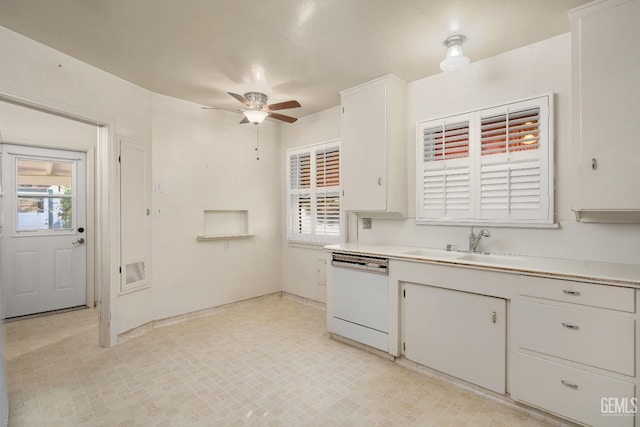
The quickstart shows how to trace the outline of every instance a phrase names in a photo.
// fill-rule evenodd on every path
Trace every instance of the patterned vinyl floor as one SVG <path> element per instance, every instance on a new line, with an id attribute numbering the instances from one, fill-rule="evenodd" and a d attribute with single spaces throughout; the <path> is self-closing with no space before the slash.
<path id="1" fill-rule="evenodd" d="M 229 306 L 209 316 L 162 327 L 108 349 L 97 347 L 97 310 L 88 309 L 3 324 L 10 406 L 10 426 L 391 426 L 523 426 L 558 425 L 556 421 L 522 411 L 443 380 L 415 372 L 372 354 L 331 339 L 325 329 L 325 311 L 290 299 L 275 296 Z"/>

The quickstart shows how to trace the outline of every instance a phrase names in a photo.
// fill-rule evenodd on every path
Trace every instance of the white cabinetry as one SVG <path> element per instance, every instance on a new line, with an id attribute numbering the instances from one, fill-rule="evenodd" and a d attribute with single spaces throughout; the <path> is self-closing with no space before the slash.
<path id="1" fill-rule="evenodd" d="M 342 121 L 341 166 L 343 195 L 342 204 L 344 210 L 367 214 L 376 217 L 405 218 L 407 210 L 406 169 L 406 125 L 405 120 L 406 98 L 406 83 L 393 75 L 389 75 L 342 92 L 341 93 L 343 114 Z"/>
<path id="2" fill-rule="evenodd" d="M 506 392 L 506 303 L 504 299 L 435 287 L 407 283 L 403 285 L 402 314 L 402 321 L 404 356 L 410 360 L 502 394 Z"/>
<path id="3" fill-rule="evenodd" d="M 636 397 L 636 366 L 635 293 L 633 289 L 561 280 L 520 276 L 519 327 L 519 346 L 517 370 L 518 395 L 520 400 L 565 417 L 593 426 L 630 426 L 635 423 L 633 413 L 626 416 L 608 416 L 602 413 L 602 398 L 612 398 L 632 410 L 632 399 Z"/>
<path id="4" fill-rule="evenodd" d="M 637 119 L 640 115 L 640 37 L 640 0 L 609 0 L 594 2 L 571 11 L 572 47 L 572 71 L 573 133 L 575 156 L 577 163 L 577 190 L 574 202 L 574 209 L 580 218 L 586 220 L 632 222 L 640 222 L 640 192 L 637 187 L 640 177 L 640 145 L 638 137 Z"/>

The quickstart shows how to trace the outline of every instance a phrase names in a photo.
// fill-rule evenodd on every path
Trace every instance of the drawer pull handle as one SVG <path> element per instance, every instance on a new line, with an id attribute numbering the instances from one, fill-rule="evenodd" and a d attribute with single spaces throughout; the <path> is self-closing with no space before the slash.
<path id="1" fill-rule="evenodd" d="M 580 291 L 576 291 L 565 289 L 564 288 L 563 292 L 568 295 L 576 296 L 580 296 Z"/>
<path id="2" fill-rule="evenodd" d="M 578 330 L 579 328 L 579 326 L 575 324 L 571 323 L 562 322 L 562 326 L 563 326 L 570 329 Z"/>
<path id="3" fill-rule="evenodd" d="M 561 380 L 561 383 L 566 386 L 570 388 L 577 389 L 578 389 L 578 385 L 575 383 L 569 381 L 563 380 Z"/>

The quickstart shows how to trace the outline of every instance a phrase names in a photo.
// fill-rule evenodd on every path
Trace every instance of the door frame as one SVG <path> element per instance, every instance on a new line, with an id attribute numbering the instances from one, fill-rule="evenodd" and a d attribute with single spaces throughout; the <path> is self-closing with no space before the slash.
<path id="1" fill-rule="evenodd" d="M 77 121 L 97 126 L 97 140 L 94 157 L 95 161 L 95 194 L 92 200 L 87 200 L 88 213 L 93 209 L 94 221 L 95 243 L 93 257 L 93 271 L 88 270 L 98 285 L 99 329 L 98 337 L 99 345 L 103 347 L 111 347 L 117 343 L 115 323 L 112 319 L 117 296 L 118 283 L 112 283 L 118 276 L 120 254 L 119 233 L 120 226 L 118 213 L 120 208 L 119 193 L 117 182 L 117 154 L 116 121 L 113 117 L 31 94 L 0 87 L 0 100 Z M 88 250 L 88 260 L 90 255 Z"/>

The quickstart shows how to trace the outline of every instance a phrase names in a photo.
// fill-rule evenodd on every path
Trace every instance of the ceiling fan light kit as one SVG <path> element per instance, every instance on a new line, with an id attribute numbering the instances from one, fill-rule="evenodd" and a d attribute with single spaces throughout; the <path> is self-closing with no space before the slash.
<path id="1" fill-rule="evenodd" d="M 252 124 L 258 125 L 262 123 L 268 115 L 269 114 L 265 111 L 259 110 L 247 110 L 243 112 L 243 114 L 249 122 L 254 123 Z"/>
<path id="2" fill-rule="evenodd" d="M 442 71 L 455 71 L 465 66 L 470 63 L 470 59 L 463 54 L 462 45 L 467 38 L 463 35 L 454 35 L 447 38 L 443 43 L 447 48 L 446 58 L 440 62 L 440 67 Z"/>

